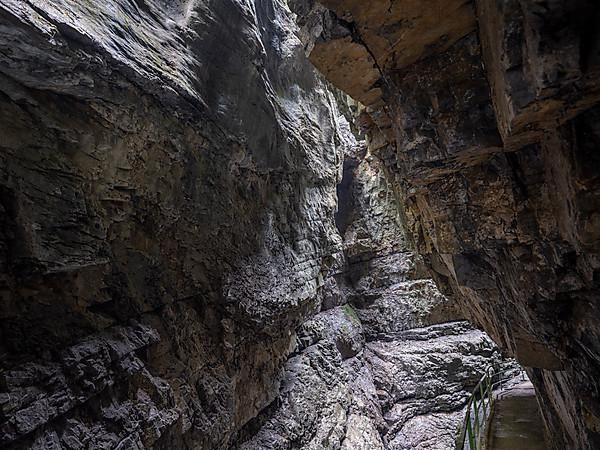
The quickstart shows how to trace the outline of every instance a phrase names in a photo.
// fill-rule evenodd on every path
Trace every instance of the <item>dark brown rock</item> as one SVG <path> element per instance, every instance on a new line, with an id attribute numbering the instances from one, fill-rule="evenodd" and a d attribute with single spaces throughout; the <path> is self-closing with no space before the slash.
<path id="1" fill-rule="evenodd" d="M 553 448 L 591 449 L 600 446 L 597 422 L 600 415 L 600 343 L 598 314 L 600 255 L 599 233 L 600 181 L 598 169 L 600 68 L 597 26 L 600 10 L 594 1 L 536 1 L 462 2 L 458 21 L 451 3 L 440 15 L 432 3 L 418 2 L 417 12 L 406 17 L 385 1 L 361 2 L 342 0 L 322 3 L 330 8 L 328 23 L 340 23 L 355 33 L 350 37 L 329 33 L 327 29 L 304 44 L 316 66 L 336 85 L 362 102 L 371 119 L 360 121 L 368 127 L 370 150 L 385 162 L 387 177 L 393 182 L 406 227 L 444 294 L 454 294 L 469 318 L 480 325 L 502 346 L 522 361 L 536 385 Z M 461 23 L 465 25 L 441 36 L 439 32 Z M 423 33 L 415 37 L 412 32 L 423 26 Z M 423 47 L 425 37 L 435 44 Z M 399 55 L 395 49 L 410 49 Z M 381 91 L 370 96 L 375 86 Z"/>

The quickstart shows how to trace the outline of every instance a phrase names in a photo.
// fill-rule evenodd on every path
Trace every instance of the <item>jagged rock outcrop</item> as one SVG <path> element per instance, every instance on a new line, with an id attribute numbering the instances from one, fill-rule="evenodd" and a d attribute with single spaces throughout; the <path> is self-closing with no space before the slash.
<path id="1" fill-rule="evenodd" d="M 385 179 L 381 162 L 366 153 L 364 147 L 359 147 L 345 158 L 343 179 L 337 189 L 340 200 L 336 221 L 344 238 L 344 258 L 337 261 L 323 286 L 321 311 L 298 329 L 294 356 L 288 360 L 280 396 L 239 433 L 235 448 L 246 450 L 261 449 L 301 449 L 385 450 L 452 449 L 464 416 L 463 408 L 472 389 L 488 366 L 510 367 L 488 336 L 463 321 L 454 304 L 437 291 L 431 279 L 425 279 L 419 258 L 408 247 L 398 217 L 394 194 Z"/>
<path id="2" fill-rule="evenodd" d="M 370 151 L 384 162 L 387 176 L 397 192 L 401 214 L 416 247 L 444 293 L 454 295 L 469 318 L 480 325 L 525 366 L 536 387 L 553 449 L 590 449 L 600 447 L 600 321 L 598 311 L 600 280 L 600 187 L 598 149 L 600 145 L 600 37 L 598 30 L 600 7 L 592 0 L 568 1 L 472 0 L 417 2 L 410 1 L 298 0 L 291 2 L 303 30 L 301 35 L 311 60 L 328 79 L 364 105 L 360 121 L 369 138 Z"/>
<path id="3" fill-rule="evenodd" d="M 470 392 L 487 366 L 510 367 L 511 362 L 503 361 L 498 350 L 483 332 L 475 330 L 465 322 L 456 304 L 441 294 L 426 274 L 421 259 L 412 250 L 400 221 L 396 194 L 385 176 L 384 166 L 378 158 L 364 151 L 350 155 L 345 164 L 356 169 L 345 172 L 340 186 L 344 187 L 344 178 L 350 177 L 353 202 L 340 203 L 340 212 L 350 219 L 343 231 L 346 260 L 345 283 L 333 272 L 341 289 L 347 293 L 349 311 L 353 311 L 361 325 L 366 344 L 362 355 L 348 363 L 352 384 L 353 400 L 349 412 L 363 427 L 370 419 L 371 429 L 379 430 L 379 441 L 351 433 L 345 439 L 343 448 L 381 448 L 394 450 L 423 449 L 450 449 L 454 447 L 457 430 L 464 416 L 463 408 Z"/>
<path id="4" fill-rule="evenodd" d="M 281 1 L 77 1 L 1 0 L 0 9 L 0 445 L 6 448 L 227 448 L 235 433 L 278 395 L 285 362 L 293 348 L 295 328 L 313 314 L 319 302 L 317 291 L 342 243 L 334 227 L 335 187 L 348 131 L 335 106 L 334 98 L 306 59 L 288 10 Z"/>
<path id="5" fill-rule="evenodd" d="M 0 447 L 14 449 L 192 449 L 261 448 L 354 449 L 449 448 L 468 392 L 488 364 L 500 363 L 500 352 L 484 334 L 467 326 L 455 304 L 439 293 L 408 245 L 398 221 L 397 193 L 387 181 L 380 160 L 361 151 L 345 158 L 356 143 L 336 104 L 336 96 L 308 62 L 299 36 L 313 36 L 312 31 L 298 30 L 284 0 L 79 1 L 0 0 L 0 409 Z M 417 432 L 425 426 L 431 440 Z"/>

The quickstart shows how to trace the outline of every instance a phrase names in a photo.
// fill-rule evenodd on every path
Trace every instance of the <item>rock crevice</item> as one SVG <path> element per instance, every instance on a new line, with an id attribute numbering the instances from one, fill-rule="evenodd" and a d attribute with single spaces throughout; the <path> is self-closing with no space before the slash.
<path id="1" fill-rule="evenodd" d="M 466 312 L 520 359 L 547 368 L 530 371 L 545 403 L 565 413 L 546 417 L 560 425 L 575 417 L 565 437 L 587 449 L 592 445 L 596 403 L 594 315 L 589 314 L 597 285 L 596 174 L 590 167 L 599 138 L 595 100 L 595 36 L 588 32 L 581 47 L 584 74 L 571 59 L 563 71 L 551 57 L 555 48 L 570 56 L 576 38 L 569 32 L 544 48 L 548 34 L 525 4 L 513 27 L 509 2 L 490 18 L 488 44 L 481 46 L 476 19 L 484 5 L 462 0 L 430 3 L 448 19 L 436 21 L 415 2 L 310 1 L 256 0 L 84 0 L 0 0 L 0 447 L 14 449 L 433 449 L 450 449 L 469 392 L 487 365 L 509 366 L 488 336 L 466 323 Z M 507 36 L 525 36 L 528 44 L 503 73 L 492 89 L 488 71 L 506 43 L 496 41 L 500 29 Z M 357 106 L 320 76 L 305 54 L 331 81 L 363 104 Z M 522 62 L 537 54 L 541 75 Z M 563 9 L 547 12 L 558 28 Z M 543 126 L 560 116 L 559 125 L 551 134 Z M 356 127 L 341 114 L 356 110 Z M 535 96 L 525 104 L 520 90 Z M 491 101 L 500 91 L 507 101 Z M 366 131 L 367 145 L 356 141 Z M 444 292 L 437 290 L 427 266 Z"/>
<path id="2" fill-rule="evenodd" d="M 384 162 L 386 175 L 397 194 L 405 226 L 442 292 L 454 296 L 469 319 L 483 327 L 503 349 L 513 354 L 526 367 L 537 388 L 552 447 L 594 449 L 600 444 L 596 423 L 599 411 L 597 311 L 599 256 L 598 224 L 599 190 L 597 147 L 598 140 L 599 40 L 590 30 L 596 28 L 599 7 L 592 1 L 524 2 L 520 1 L 396 2 L 375 1 L 367 3 L 350 0 L 324 0 L 319 7 L 308 1 L 295 1 L 305 48 L 312 62 L 330 81 L 364 105 L 360 121 L 369 138 L 369 150 Z M 361 31 L 362 44 L 326 32 L 337 17 Z M 373 54 L 383 73 L 377 74 L 367 54 Z"/>

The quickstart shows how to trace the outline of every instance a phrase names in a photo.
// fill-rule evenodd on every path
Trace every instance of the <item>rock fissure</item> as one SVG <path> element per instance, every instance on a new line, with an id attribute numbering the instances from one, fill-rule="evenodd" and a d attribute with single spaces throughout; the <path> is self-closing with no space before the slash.
<path id="1" fill-rule="evenodd" d="M 487 367 L 515 369 L 511 354 L 523 364 L 536 387 L 552 447 L 588 450 L 600 446 L 597 301 L 600 266 L 598 147 L 600 140 L 600 46 L 592 22 L 600 12 L 591 0 L 550 2 L 437 0 L 431 2 L 335 0 L 77 1 L 0 0 L 0 447 L 14 449 L 204 449 L 409 450 L 452 449 L 468 396 Z"/>
<path id="2" fill-rule="evenodd" d="M 578 410 L 596 410 L 599 404 L 594 380 L 596 373 L 594 303 L 599 291 L 593 279 L 598 254 L 595 219 L 599 184 L 581 173 L 577 165 L 587 154 L 594 132 L 582 140 L 573 131 L 597 118 L 598 65 L 589 65 L 584 54 L 598 55 L 598 43 L 591 44 L 589 30 L 599 9 L 589 1 L 545 3 L 466 1 L 456 9 L 448 3 L 446 15 L 436 14 L 435 4 L 394 10 L 384 1 L 364 5 L 352 0 L 322 1 L 333 15 L 351 17 L 383 68 L 382 76 L 392 81 L 393 91 L 381 90 L 377 97 L 368 95 L 372 85 L 359 77 L 365 72 L 362 56 L 342 38 L 326 32 L 303 33 L 310 60 L 334 84 L 362 103 L 367 116 L 361 119 L 369 139 L 369 150 L 384 162 L 386 176 L 398 194 L 403 221 L 416 246 L 443 292 L 455 296 L 462 312 L 485 329 L 504 349 L 517 356 L 536 385 L 552 448 L 596 448 L 600 443 L 595 427 L 588 427 Z M 412 32 L 426 26 L 429 46 L 422 46 L 424 38 Z M 407 61 L 407 47 L 416 52 Z M 441 31 L 455 26 L 453 35 Z M 583 284 L 587 301 L 581 302 Z M 584 345 L 578 336 L 588 337 Z M 402 49 L 390 44 L 400 42 Z"/>

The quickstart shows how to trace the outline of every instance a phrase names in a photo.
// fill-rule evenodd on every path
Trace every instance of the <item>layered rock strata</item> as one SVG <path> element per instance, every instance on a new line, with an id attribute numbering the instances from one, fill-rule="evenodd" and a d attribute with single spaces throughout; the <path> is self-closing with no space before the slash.
<path id="1" fill-rule="evenodd" d="M 1 0 L 0 13 L 0 446 L 7 448 L 166 448 L 224 449 L 237 431 L 278 396 L 285 362 L 293 349 L 295 328 L 313 314 L 318 304 L 317 292 L 341 243 L 334 224 L 338 170 L 348 133 L 332 95 L 306 59 L 288 10 L 279 1 L 77 1 Z"/>
<path id="2" fill-rule="evenodd" d="M 284 2 L 226 0 L 166 2 L 162 0 L 75 1 L 0 0 L 0 447 L 13 449 L 334 448 L 450 448 L 468 391 L 488 364 L 500 362 L 499 352 L 484 334 L 456 320 L 464 317 L 435 287 L 408 246 L 398 222 L 396 196 L 379 160 L 363 153 L 344 158 L 355 144 L 349 125 L 337 110 L 336 97 L 306 59 L 298 30 Z"/>
<path id="3" fill-rule="evenodd" d="M 469 318 L 480 325 L 503 347 L 525 365 L 537 389 L 553 449 L 590 449 L 600 447 L 600 321 L 598 313 L 600 278 L 600 164 L 598 149 L 600 145 L 600 63 L 599 6 L 593 1 L 462 0 L 446 2 L 329 0 L 293 2 L 306 50 L 315 66 L 331 81 L 364 105 L 360 122 L 368 134 L 370 151 L 384 161 L 387 175 L 399 197 L 401 213 L 415 246 L 444 293 L 454 295 Z"/>
<path id="4" fill-rule="evenodd" d="M 296 345 L 292 358 L 288 360 L 280 396 L 241 431 L 234 448 L 241 450 L 266 449 L 333 449 L 448 450 L 454 448 L 458 430 L 464 417 L 464 406 L 472 389 L 488 366 L 511 367 L 512 363 L 503 360 L 497 348 L 485 333 L 475 329 L 461 318 L 455 304 L 439 293 L 431 279 L 425 278 L 419 259 L 408 247 L 398 217 L 395 198 L 385 179 L 382 163 L 359 148 L 345 159 L 343 179 L 338 188 L 340 200 L 337 223 L 344 238 L 344 253 L 325 282 L 321 292 L 322 302 L 321 311 L 298 329 Z"/>

